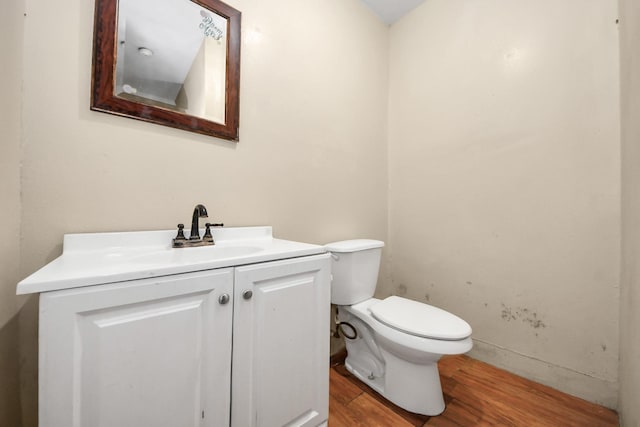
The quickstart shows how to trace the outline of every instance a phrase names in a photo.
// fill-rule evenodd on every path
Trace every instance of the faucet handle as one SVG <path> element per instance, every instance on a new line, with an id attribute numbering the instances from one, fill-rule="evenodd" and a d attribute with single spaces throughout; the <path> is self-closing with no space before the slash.
<path id="1" fill-rule="evenodd" d="M 174 239 L 179 241 L 182 240 L 186 240 L 183 230 L 184 228 L 184 223 L 183 225 L 182 223 L 177 225 L 178 229 L 176 238 Z"/>
<path id="2" fill-rule="evenodd" d="M 202 241 L 205 242 L 213 243 L 214 245 L 214 240 L 212 235 L 211 232 L 210 227 L 215 225 L 216 224 L 206 223 L 205 226 L 206 228 L 204 236 L 202 237 Z"/>

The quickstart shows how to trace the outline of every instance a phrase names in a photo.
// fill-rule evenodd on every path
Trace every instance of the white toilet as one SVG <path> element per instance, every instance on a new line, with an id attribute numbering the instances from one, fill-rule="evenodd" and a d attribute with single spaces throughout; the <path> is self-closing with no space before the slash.
<path id="1" fill-rule="evenodd" d="M 325 246 L 332 255 L 332 303 L 338 306 L 338 326 L 345 338 L 347 351 L 346 366 L 348 370 L 387 399 L 408 411 L 431 416 L 440 414 L 445 408 L 439 376 L 437 362 L 442 355 L 464 354 L 472 349 L 471 328 L 467 322 L 452 314 L 432 306 L 404 298 L 392 296 L 382 300 L 372 298 L 375 292 L 383 241 L 360 239 L 330 243 Z"/>

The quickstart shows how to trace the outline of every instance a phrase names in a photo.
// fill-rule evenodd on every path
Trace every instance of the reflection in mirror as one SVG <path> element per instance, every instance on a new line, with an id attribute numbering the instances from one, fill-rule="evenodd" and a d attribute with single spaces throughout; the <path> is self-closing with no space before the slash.
<path id="1" fill-rule="evenodd" d="M 120 0 L 118 10 L 118 25 L 115 96 L 184 113 L 221 123 L 225 123 L 225 75 L 227 22 L 224 18 L 190 1 L 182 0 Z"/>
<path id="2" fill-rule="evenodd" d="M 219 0 L 96 0 L 91 109 L 232 140 L 238 141 L 240 49 L 240 12 Z"/>

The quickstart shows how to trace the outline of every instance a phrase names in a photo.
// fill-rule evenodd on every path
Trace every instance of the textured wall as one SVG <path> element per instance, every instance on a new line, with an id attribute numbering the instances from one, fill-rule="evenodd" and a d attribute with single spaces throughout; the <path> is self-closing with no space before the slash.
<path id="1" fill-rule="evenodd" d="M 634 0 L 620 0 L 621 99 L 622 145 L 622 240 L 623 244 L 621 297 L 620 302 L 620 389 L 619 410 L 623 426 L 640 426 L 640 407 L 637 400 L 640 395 L 640 311 L 638 307 L 640 303 L 640 154 L 640 123 L 638 119 L 640 111 L 640 4 Z"/>
<path id="2" fill-rule="evenodd" d="M 475 356 L 560 389 L 614 407 L 617 397 L 620 212 L 617 6 L 615 1 L 429 0 L 391 27 L 389 110 L 390 243 L 392 283 L 380 294 L 398 294 L 440 306 L 465 318 L 474 327 Z"/>

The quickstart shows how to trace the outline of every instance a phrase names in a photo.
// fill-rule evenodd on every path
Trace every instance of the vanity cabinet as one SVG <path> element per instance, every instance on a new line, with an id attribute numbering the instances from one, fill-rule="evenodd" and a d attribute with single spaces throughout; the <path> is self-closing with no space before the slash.
<path id="1" fill-rule="evenodd" d="M 235 296 L 233 333 L 232 426 L 237 427 L 278 426 L 317 426 L 328 419 L 329 361 L 330 254 L 318 256 L 238 267 L 235 271 Z"/>
<path id="2" fill-rule="evenodd" d="M 40 294 L 40 328 L 39 419 L 42 427 L 96 427 L 285 426 L 318 426 L 328 419 L 328 344 L 330 263 L 328 253 L 254 264 L 46 292 Z"/>

